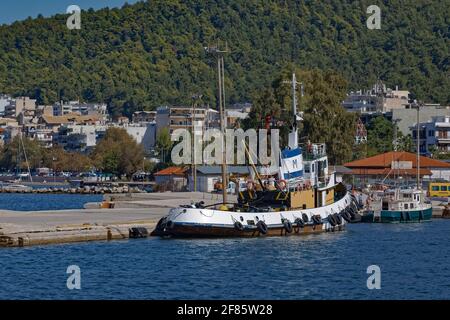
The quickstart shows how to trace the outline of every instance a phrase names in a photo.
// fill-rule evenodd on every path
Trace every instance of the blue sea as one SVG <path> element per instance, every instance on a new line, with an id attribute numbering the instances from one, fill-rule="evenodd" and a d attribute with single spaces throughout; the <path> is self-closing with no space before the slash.
<path id="1" fill-rule="evenodd" d="M 84 204 L 88 202 L 98 202 L 102 201 L 103 197 L 102 195 L 67 194 L 44 194 L 0 193 L 0 209 L 22 211 L 47 210 L 72 209 L 79 209 L 83 208 Z"/>
<path id="2" fill-rule="evenodd" d="M 0 249 L 0 299 L 450 299 L 450 220 L 433 220 L 432 222 L 416 224 L 360 224 L 348 225 L 347 231 L 299 237 L 283 237 L 240 239 L 165 240 L 157 238 L 133 240 Z M 68 278 L 67 269 L 71 265 L 79 266 L 81 290 L 68 290 L 66 283 Z M 369 290 L 367 286 L 367 267 L 377 265 L 380 269 L 380 289 Z"/>

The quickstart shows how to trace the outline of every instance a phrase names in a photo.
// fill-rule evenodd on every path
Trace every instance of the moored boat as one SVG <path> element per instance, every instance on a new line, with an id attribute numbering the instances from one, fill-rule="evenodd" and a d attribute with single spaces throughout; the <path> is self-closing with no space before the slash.
<path id="1" fill-rule="evenodd" d="M 425 196 L 422 191 L 415 188 L 404 189 L 397 188 L 371 194 L 368 200 L 366 209 L 362 216 L 362 222 L 398 223 L 417 222 L 430 221 L 432 217 L 432 208 L 431 204 L 425 201 Z"/>
<path id="2" fill-rule="evenodd" d="M 255 165 L 251 164 L 256 178 L 256 182 L 252 181 L 245 190 L 238 192 L 237 203 L 227 203 L 224 199 L 222 203 L 206 206 L 202 202 L 171 209 L 168 215 L 160 220 L 151 235 L 165 237 L 247 237 L 299 235 L 324 232 L 331 232 L 344 230 L 347 223 L 357 221 L 359 216 L 356 198 L 351 194 L 343 184 L 337 181 L 335 172 L 329 171 L 328 160 L 325 144 L 317 144 L 309 143 L 305 146 L 300 146 L 298 142 L 297 121 L 302 118 L 297 114 L 295 92 L 296 79 L 294 74 L 292 82 L 294 119 L 289 137 L 289 145 L 283 150 L 278 152 L 280 162 L 273 185 L 263 181 Z"/>

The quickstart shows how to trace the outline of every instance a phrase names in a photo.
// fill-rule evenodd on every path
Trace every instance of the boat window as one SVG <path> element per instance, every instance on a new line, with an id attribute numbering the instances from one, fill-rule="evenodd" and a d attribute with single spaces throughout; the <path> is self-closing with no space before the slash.
<path id="1" fill-rule="evenodd" d="M 408 204 L 406 202 L 404 205 L 404 209 L 408 209 Z"/>
<path id="2" fill-rule="evenodd" d="M 440 189 L 442 191 L 447 191 L 447 186 L 441 186 Z"/>
<path id="3" fill-rule="evenodd" d="M 439 191 L 439 186 L 432 186 L 432 191 Z"/>
<path id="4" fill-rule="evenodd" d="M 410 208 L 413 208 L 413 203 L 410 203 Z"/>
<path id="5" fill-rule="evenodd" d="M 311 166 L 309 165 L 311 164 L 305 164 L 304 169 L 305 173 L 310 173 Z"/>
<path id="6" fill-rule="evenodd" d="M 382 203 L 382 210 L 388 210 L 389 209 L 388 204 L 388 202 L 386 201 Z"/>

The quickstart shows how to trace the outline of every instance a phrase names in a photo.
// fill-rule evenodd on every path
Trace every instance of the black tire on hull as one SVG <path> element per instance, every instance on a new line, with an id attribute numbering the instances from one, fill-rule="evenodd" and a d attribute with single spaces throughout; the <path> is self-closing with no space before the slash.
<path id="1" fill-rule="evenodd" d="M 292 233 L 293 229 L 292 223 L 288 220 L 286 219 L 283 223 L 284 229 L 285 229 L 287 233 Z"/>
<path id="2" fill-rule="evenodd" d="M 309 219 L 307 214 L 303 213 L 302 215 L 302 219 L 304 223 L 310 222 L 309 221 Z"/>
<path id="3" fill-rule="evenodd" d="M 235 229 L 239 231 L 243 231 L 244 229 L 244 227 L 240 221 L 235 221 L 234 225 Z"/>
<path id="4" fill-rule="evenodd" d="M 322 224 L 322 220 L 320 216 L 321 215 L 315 215 L 313 216 L 312 217 L 312 221 L 315 222 L 313 223 L 317 225 Z"/>
<path id="5" fill-rule="evenodd" d="M 161 231 L 162 230 L 165 228 L 166 221 L 166 217 L 164 217 L 160 219 L 157 224 L 155 228 L 155 230 Z"/>
<path id="6" fill-rule="evenodd" d="M 330 214 L 327 218 L 329 223 L 330 223 L 330 225 L 334 227 L 334 225 L 335 227 L 337 223 L 334 216 Z"/>
<path id="7" fill-rule="evenodd" d="M 171 229 L 174 227 L 174 222 L 170 220 L 168 222 L 167 220 L 167 224 L 166 222 L 165 228 L 170 230 Z"/>
<path id="8" fill-rule="evenodd" d="M 296 223 L 297 227 L 303 228 L 304 227 L 304 223 L 302 219 L 300 218 L 296 218 L 295 221 L 295 225 Z"/>
<path id="9" fill-rule="evenodd" d="M 268 230 L 268 228 L 265 222 L 261 220 L 259 221 L 258 221 L 256 226 L 257 226 L 258 231 L 262 234 L 267 234 Z"/>
<path id="10" fill-rule="evenodd" d="M 345 221 L 349 223 L 351 222 L 351 216 L 347 210 L 345 209 L 341 211 L 340 214 Z"/>
<path id="11" fill-rule="evenodd" d="M 337 225 L 341 225 L 342 223 L 342 217 L 337 213 L 336 213 L 333 215 L 336 221 Z"/>

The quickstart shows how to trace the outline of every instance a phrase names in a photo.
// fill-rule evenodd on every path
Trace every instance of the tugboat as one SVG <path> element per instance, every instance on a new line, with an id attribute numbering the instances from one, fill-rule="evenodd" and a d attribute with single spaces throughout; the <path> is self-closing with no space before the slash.
<path id="1" fill-rule="evenodd" d="M 308 144 L 305 149 L 298 145 L 298 138 L 297 121 L 301 120 L 296 111 L 296 85 L 295 74 L 293 74 L 292 82 L 294 119 L 289 136 L 289 144 L 287 148 L 279 152 L 280 163 L 278 173 L 278 178 L 272 188 L 268 187 L 268 183 L 264 183 L 259 175 L 255 165 L 252 165 L 259 188 L 252 188 L 249 182 L 247 190 L 238 192 L 238 203 L 227 203 L 224 198 L 222 203 L 206 206 L 202 202 L 171 209 L 168 215 L 160 220 L 151 235 L 163 237 L 247 237 L 299 235 L 344 230 L 347 223 L 357 220 L 358 216 L 357 200 L 342 183 L 337 182 L 335 172 L 329 172 L 328 160 L 325 144 Z"/>

